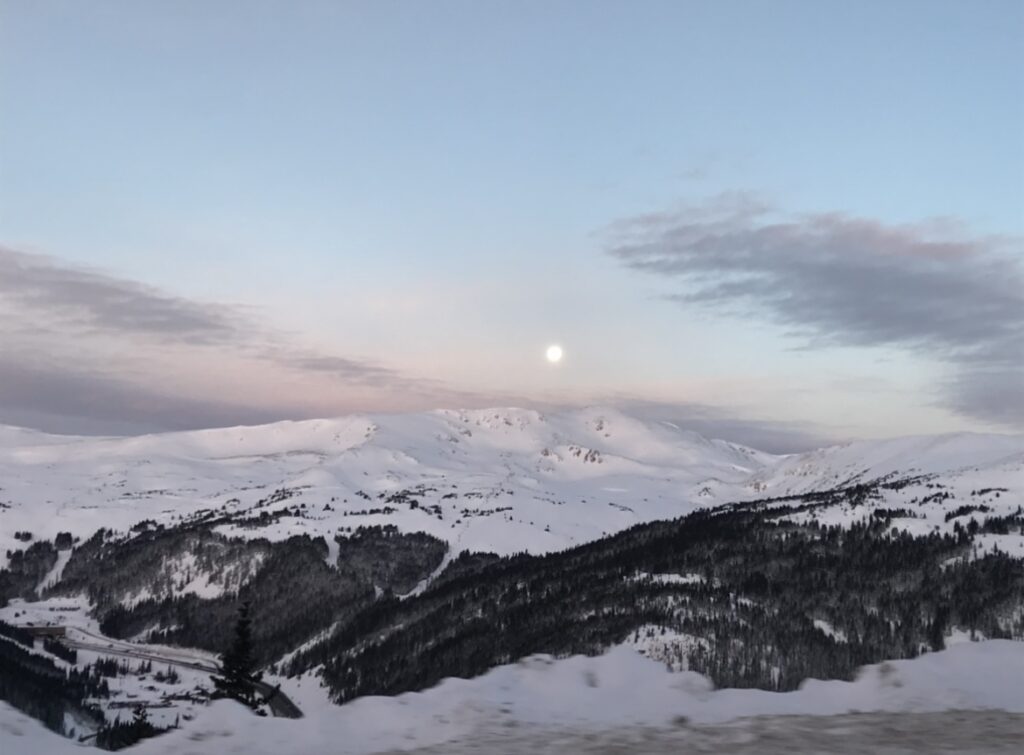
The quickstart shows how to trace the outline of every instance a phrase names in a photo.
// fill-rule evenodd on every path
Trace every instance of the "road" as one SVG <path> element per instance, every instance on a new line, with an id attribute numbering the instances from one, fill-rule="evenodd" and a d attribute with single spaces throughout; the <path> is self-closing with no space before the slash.
<path id="1" fill-rule="evenodd" d="M 184 651 L 131 645 L 125 642 L 102 637 L 76 627 L 69 627 L 68 635 L 62 640 L 68 647 L 95 652 L 100 654 L 131 658 L 190 669 L 208 673 L 217 673 L 220 667 L 213 661 L 190 656 Z M 255 685 L 256 689 L 263 697 L 271 712 L 276 717 L 289 718 L 303 718 L 303 713 L 280 689 L 265 682 L 260 682 Z"/>
<path id="2" fill-rule="evenodd" d="M 855 713 L 832 716 L 771 716 L 744 718 L 716 725 L 698 725 L 681 722 L 674 728 L 625 727 L 606 731 L 570 729 L 542 729 L 513 722 L 469 733 L 458 739 L 433 746 L 380 752 L 376 755 L 479 755 L 484 752 L 505 755 L 707 755 L 724 752 L 733 755 L 895 755 L 953 753 L 960 755 L 988 755 L 1020 753 L 1024 734 L 1024 715 L 994 710 L 953 710 L 928 713 Z"/>

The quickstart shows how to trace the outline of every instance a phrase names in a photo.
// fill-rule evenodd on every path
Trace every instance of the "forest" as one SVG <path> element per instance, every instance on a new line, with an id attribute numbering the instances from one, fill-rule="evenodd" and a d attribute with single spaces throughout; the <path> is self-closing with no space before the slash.
<path id="1" fill-rule="evenodd" d="M 972 537 L 981 532 L 1020 531 L 1024 523 L 1019 515 L 956 526 L 954 534 L 912 537 L 890 523 L 899 510 L 869 515 L 866 504 L 879 498 L 885 483 L 782 499 L 741 504 L 696 513 L 673 521 L 647 524 L 571 550 L 540 557 L 486 558 L 464 553 L 427 592 L 407 600 L 384 597 L 342 622 L 330 637 L 294 657 L 284 670 L 292 675 L 320 665 L 338 703 L 369 694 L 390 695 L 431 686 L 447 676 L 471 677 L 529 654 L 596 654 L 650 625 L 702 639 L 687 655 L 687 667 L 706 674 L 719 686 L 790 690 L 807 677 L 848 679 L 860 665 L 942 649 L 945 634 L 954 627 L 985 637 L 1024 637 L 1024 561 L 995 552 L 975 558 Z M 863 508 L 864 520 L 847 528 L 819 524 L 815 512 L 837 506 Z M 699 580 L 642 580 L 641 575 L 701 575 Z"/>

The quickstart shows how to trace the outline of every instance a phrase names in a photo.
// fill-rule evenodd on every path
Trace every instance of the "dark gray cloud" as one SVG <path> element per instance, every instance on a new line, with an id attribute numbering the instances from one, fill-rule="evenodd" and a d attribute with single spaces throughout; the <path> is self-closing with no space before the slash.
<path id="1" fill-rule="evenodd" d="M 48 320 L 78 330 L 140 334 L 189 343 L 220 343 L 234 339 L 243 327 L 241 320 L 228 308 L 175 297 L 138 283 L 108 276 L 94 271 L 69 267 L 44 256 L 24 254 L 0 247 L 0 297 L 20 309 L 45 313 Z"/>
<path id="2" fill-rule="evenodd" d="M 0 423 L 29 427 L 49 432 L 94 435 L 115 435 L 261 423 L 287 418 L 287 413 L 261 407 L 234 405 L 220 401 L 199 401 L 156 391 L 132 381 L 118 379 L 102 373 L 48 364 L 36 364 L 0 358 Z"/>
<path id="3" fill-rule="evenodd" d="M 945 404 L 960 413 L 1009 425 L 1020 424 L 1021 372 L 1024 365 L 1024 281 L 1019 240 L 967 236 L 950 221 L 910 226 L 896 226 L 835 213 L 787 216 L 748 195 L 733 194 L 701 207 L 642 216 L 617 223 L 611 229 L 610 253 L 631 268 L 676 280 L 681 289 L 670 297 L 680 303 L 713 307 L 732 314 L 767 316 L 804 340 L 806 346 L 894 346 L 916 351 L 953 365 L 957 377 L 946 384 Z M 1018 403 L 1008 406 L 999 402 L 1016 398 Z"/>
<path id="4" fill-rule="evenodd" d="M 174 296 L 154 288 L 99 272 L 74 267 L 48 257 L 0 248 L 0 421 L 60 432 L 112 433 L 185 429 L 230 424 L 250 424 L 297 416 L 296 411 L 329 414 L 350 410 L 349 389 L 382 394 L 381 406 L 431 405 L 447 402 L 481 403 L 479 397 L 451 391 L 439 383 L 404 374 L 373 362 L 303 348 L 293 334 L 274 331 L 240 308 Z M 272 406 L 254 406 L 223 401 L 223 388 L 210 390 L 209 402 L 175 395 L 166 380 L 155 380 L 170 366 L 187 371 L 202 384 L 206 373 L 234 369 L 240 394 L 246 394 L 247 372 L 262 363 L 287 380 L 280 371 L 338 389 L 321 396 L 281 394 L 272 400 Z M 164 384 L 164 394 L 151 387 Z"/>
<path id="5" fill-rule="evenodd" d="M 428 381 L 404 377 L 395 371 L 368 361 L 318 353 L 294 347 L 275 345 L 257 347 L 255 355 L 259 358 L 279 363 L 297 371 L 325 374 L 355 385 L 389 386 L 409 390 L 418 390 L 427 389 L 432 384 Z"/>
<path id="6" fill-rule="evenodd" d="M 1018 364 L 1016 368 L 1010 367 L 1005 369 L 993 368 L 965 369 L 958 372 L 945 388 L 949 404 L 956 410 L 979 418 L 989 422 L 1014 427 L 1024 427 L 1024 369 Z"/>
<path id="7" fill-rule="evenodd" d="M 26 336 L 83 334 L 133 338 L 156 347 L 172 344 L 226 348 L 249 357 L 280 364 L 297 371 L 325 374 L 353 384 L 374 385 L 390 384 L 410 391 L 421 384 L 385 367 L 366 361 L 316 352 L 291 345 L 288 334 L 273 332 L 236 308 L 169 295 L 157 289 L 95 271 L 71 267 L 48 257 L 23 253 L 0 247 L 0 302 L 7 303 L 12 314 L 1 330 Z"/>
<path id="8" fill-rule="evenodd" d="M 227 349 L 236 354 L 281 365 L 296 371 L 326 374 L 351 384 L 393 385 L 410 391 L 420 382 L 400 375 L 394 370 L 366 361 L 315 352 L 292 345 L 289 334 L 275 332 L 259 323 L 238 308 L 169 295 L 157 289 L 100 272 L 68 266 L 47 256 L 27 254 L 0 247 L 0 302 L 7 305 L 8 315 L 0 330 L 6 336 L 20 336 L 23 341 L 101 335 L 119 338 L 129 337 L 143 348 L 161 349 L 171 345 Z"/>

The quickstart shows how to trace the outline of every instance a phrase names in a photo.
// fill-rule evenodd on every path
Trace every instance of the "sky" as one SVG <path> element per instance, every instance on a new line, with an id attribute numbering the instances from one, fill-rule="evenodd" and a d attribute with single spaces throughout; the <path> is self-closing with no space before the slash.
<path id="1" fill-rule="evenodd" d="M 440 407 L 613 405 L 770 450 L 793 450 L 832 440 L 960 431 L 1020 432 L 1024 423 L 1024 2 L 773 2 L 293 1 L 0 0 L 0 422 L 70 433 L 131 433 L 369 412 L 418 411 Z M 544 359 L 551 343 L 565 349 L 558 365 Z"/>

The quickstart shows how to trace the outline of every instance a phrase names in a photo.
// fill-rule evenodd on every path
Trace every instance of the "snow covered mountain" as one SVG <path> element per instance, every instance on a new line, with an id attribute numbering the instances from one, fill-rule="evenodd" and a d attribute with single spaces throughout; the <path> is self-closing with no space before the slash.
<path id="1" fill-rule="evenodd" d="M 0 697 L 59 732 L 111 737 L 132 734 L 116 723 L 123 708 L 145 704 L 159 729 L 205 714 L 209 674 L 232 634 L 240 601 L 253 605 L 253 644 L 274 715 L 318 711 L 316 721 L 331 718 L 326 708 L 429 688 L 449 677 L 473 678 L 537 652 L 562 657 L 611 651 L 631 665 L 637 652 L 672 669 L 698 671 L 720 686 L 794 691 L 805 678 L 849 679 L 859 665 L 920 655 L 969 638 L 1024 638 L 1024 436 L 966 434 L 856 442 L 789 456 L 772 455 L 611 410 L 595 408 L 551 414 L 508 409 L 344 418 L 120 438 L 65 437 L 0 426 Z M 42 627 L 63 637 L 41 647 L 33 632 Z M 611 706 L 623 693 L 605 689 Z"/>
<path id="2" fill-rule="evenodd" d="M 240 519 L 259 508 L 265 518 L 259 527 L 220 524 L 222 534 L 278 539 L 305 534 L 332 542 L 335 534 L 362 526 L 393 525 L 403 532 L 424 531 L 449 543 L 452 550 L 545 553 L 577 545 L 643 522 L 678 517 L 695 509 L 734 501 L 802 493 L 891 476 L 936 475 L 960 491 L 1004 487 L 1009 493 L 988 502 L 1003 508 L 1021 501 L 1024 436 L 966 434 L 851 443 L 791 456 L 776 456 L 719 440 L 709 440 L 668 423 L 642 421 L 614 409 L 595 408 L 551 414 L 519 409 L 431 412 L 426 414 L 363 416 L 120 438 L 54 436 L 18 428 L 0 427 L 0 569 L 8 550 L 22 547 L 25 535 L 48 540 L 65 531 L 84 538 L 101 527 L 124 532 L 144 521 L 169 525 L 216 510 Z"/>

